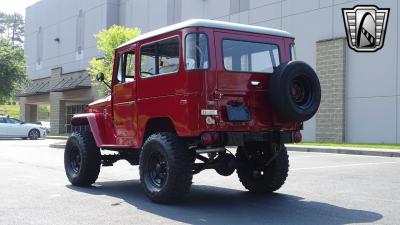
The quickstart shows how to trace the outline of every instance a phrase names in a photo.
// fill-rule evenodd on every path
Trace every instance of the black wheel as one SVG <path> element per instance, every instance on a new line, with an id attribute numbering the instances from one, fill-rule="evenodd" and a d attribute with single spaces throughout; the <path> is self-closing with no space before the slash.
<path id="1" fill-rule="evenodd" d="M 94 183 L 98 177 L 100 170 L 101 162 L 101 158 L 100 149 L 96 145 L 93 136 L 91 132 L 74 132 L 69 138 L 66 145 L 65 149 L 64 158 L 64 165 L 67 177 L 72 184 L 78 186 L 88 186 Z"/>
<path id="2" fill-rule="evenodd" d="M 270 95 L 269 97 L 273 108 L 280 120 L 287 122 L 301 122 L 312 118 L 319 108 L 321 97 L 321 92 L 319 80 L 315 72 L 312 67 L 305 63 L 300 61 L 292 61 L 287 63 L 282 64 L 275 69 L 270 81 Z"/>
<path id="3" fill-rule="evenodd" d="M 258 193 L 270 193 L 279 189 L 284 183 L 287 177 L 289 165 L 288 155 L 285 146 L 282 144 L 273 144 L 269 146 L 263 146 L 259 144 L 242 147 L 238 147 L 236 155 L 239 165 L 237 172 L 239 179 L 245 188 L 251 192 Z"/>
<path id="4" fill-rule="evenodd" d="M 193 161 L 193 155 L 189 150 L 186 144 L 178 137 L 174 134 L 170 133 L 157 133 L 149 136 L 145 142 L 142 149 L 139 162 L 140 178 L 142 186 L 146 194 L 152 201 L 162 203 L 172 203 L 178 201 L 188 193 L 190 189 L 192 181 Z"/>
<path id="5" fill-rule="evenodd" d="M 38 140 L 36 139 L 40 138 L 40 131 L 37 129 L 34 129 L 30 130 L 28 134 L 28 138 L 31 140 Z"/>

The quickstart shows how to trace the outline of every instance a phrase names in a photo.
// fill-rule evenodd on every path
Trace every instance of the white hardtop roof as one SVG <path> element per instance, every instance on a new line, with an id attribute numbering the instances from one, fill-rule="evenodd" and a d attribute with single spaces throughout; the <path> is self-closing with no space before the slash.
<path id="1" fill-rule="evenodd" d="M 288 32 L 282 30 L 257 26 L 228 22 L 212 20 L 200 19 L 192 19 L 183 22 L 161 28 L 141 35 L 136 38 L 125 43 L 119 46 L 117 48 L 130 44 L 149 38 L 156 36 L 173 31 L 188 27 L 204 27 L 224 29 L 231 30 L 249 32 L 253 33 L 266 34 L 276 36 L 286 37 L 293 38 L 293 36 Z"/>

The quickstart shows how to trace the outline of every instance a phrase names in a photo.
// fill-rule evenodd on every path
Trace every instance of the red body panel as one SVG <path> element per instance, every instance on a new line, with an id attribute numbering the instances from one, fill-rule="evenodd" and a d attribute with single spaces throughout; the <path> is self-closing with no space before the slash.
<path id="1" fill-rule="evenodd" d="M 136 50 L 135 82 L 118 84 L 116 80 L 117 62 L 117 56 L 115 61 L 112 94 L 112 101 L 102 101 L 89 105 L 89 112 L 86 116 L 95 137 L 96 143 L 99 147 L 132 148 L 138 148 L 142 146 L 147 123 L 152 118 L 169 118 L 179 136 L 192 137 L 198 136 L 204 131 L 260 131 L 283 130 L 299 130 L 303 124 L 299 123 L 284 124 L 280 123 L 269 106 L 268 93 L 268 85 L 270 74 L 229 72 L 224 69 L 222 54 L 222 42 L 223 38 L 271 43 L 278 45 L 280 50 L 280 63 L 290 61 L 290 53 L 289 46 L 294 39 L 274 36 L 211 28 L 193 27 L 179 30 L 146 39 L 133 44 L 116 49 L 116 56 L 128 50 Z M 174 36 L 178 36 L 180 40 L 180 64 L 178 72 L 149 78 L 140 78 L 140 47 L 145 44 Z M 186 71 L 184 64 L 184 45 L 185 35 L 192 32 L 201 32 L 207 34 L 209 47 L 209 69 Z M 225 108 L 232 101 L 241 101 L 250 109 L 253 115 L 251 121 L 239 123 L 227 122 Z M 200 109 L 218 110 L 218 115 L 213 117 L 216 122 L 213 126 L 206 123 L 206 117 L 200 114 Z M 256 88 L 250 85 L 250 81 L 259 81 L 260 85 Z M 78 115 L 76 121 L 85 115 Z M 215 104 L 208 104 L 208 102 L 215 102 Z"/>
<path id="2" fill-rule="evenodd" d="M 86 113 L 84 114 L 80 114 L 74 115 L 74 116 L 71 121 L 72 126 L 73 125 L 83 125 L 81 124 L 89 125 L 93 134 L 95 141 L 97 146 L 101 146 L 106 143 L 105 142 L 107 138 L 105 135 L 104 130 L 104 121 L 102 117 L 102 114 L 98 113 Z"/>

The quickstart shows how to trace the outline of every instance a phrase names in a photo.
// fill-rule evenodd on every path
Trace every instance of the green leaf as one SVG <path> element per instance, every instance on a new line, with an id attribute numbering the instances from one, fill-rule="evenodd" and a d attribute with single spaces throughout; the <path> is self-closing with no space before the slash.
<path id="1" fill-rule="evenodd" d="M 0 102 L 6 101 L 12 97 L 27 81 L 26 73 L 26 69 L 25 58 L 22 48 L 17 46 L 13 46 L 10 41 L 0 37 Z"/>
<path id="2" fill-rule="evenodd" d="M 114 52 L 115 48 L 124 43 L 140 35 L 140 30 L 137 28 L 128 28 L 117 25 L 114 25 L 109 28 L 101 31 L 94 36 L 98 39 L 97 44 L 97 48 L 104 53 L 104 57 L 99 59 L 94 58 L 89 61 L 90 66 L 87 70 L 89 74 L 93 76 L 93 81 L 98 82 L 94 78 L 97 74 L 101 72 L 105 75 L 105 82 L 111 83 L 113 69 L 114 57 Z M 106 87 L 100 90 L 100 95 L 105 95 L 107 91 Z"/>

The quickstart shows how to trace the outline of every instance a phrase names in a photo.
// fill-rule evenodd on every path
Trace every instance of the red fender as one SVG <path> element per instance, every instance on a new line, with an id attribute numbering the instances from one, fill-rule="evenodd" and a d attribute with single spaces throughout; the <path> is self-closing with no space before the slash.
<path id="1" fill-rule="evenodd" d="M 72 117 L 71 121 L 71 125 L 75 126 L 84 125 L 89 125 L 90 128 L 96 143 L 97 147 L 99 147 L 105 144 L 105 137 L 102 131 L 104 131 L 104 125 L 102 115 L 101 113 L 85 113 L 83 114 L 77 114 Z"/>

